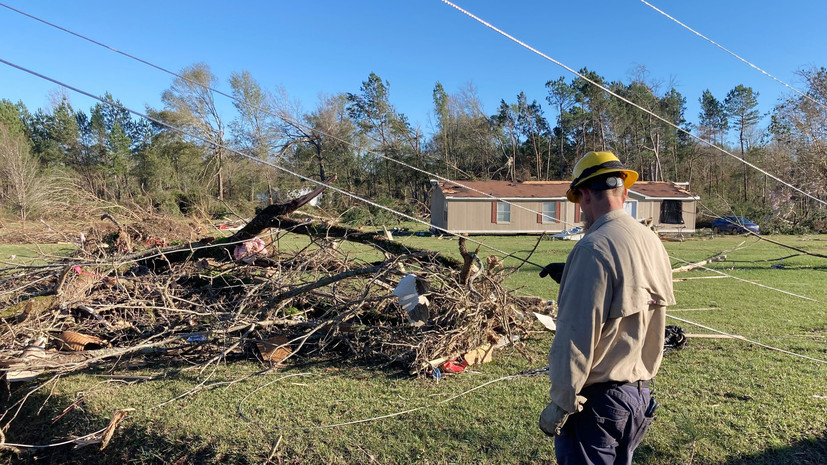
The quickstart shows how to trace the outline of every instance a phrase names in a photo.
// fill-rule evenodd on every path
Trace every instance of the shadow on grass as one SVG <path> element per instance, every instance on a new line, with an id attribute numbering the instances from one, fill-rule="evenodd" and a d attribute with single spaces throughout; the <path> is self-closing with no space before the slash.
<path id="1" fill-rule="evenodd" d="M 157 464 L 222 463 L 238 464 L 257 463 L 265 460 L 265 456 L 253 463 L 249 451 L 241 450 L 233 451 L 233 444 L 219 444 L 217 439 L 165 431 L 153 431 L 152 425 L 141 421 L 135 422 L 127 415 L 126 420 L 119 425 L 112 440 L 106 449 L 99 451 L 100 443 L 75 449 L 74 444 L 22 450 L 18 453 L 0 449 L 0 465 L 15 463 L 30 464 L 75 464 L 92 465 L 118 463 L 131 464 Z M 112 412 L 93 411 L 82 402 L 76 403 L 80 397 L 74 392 L 51 389 L 47 386 L 30 395 L 5 434 L 5 442 L 11 444 L 43 445 L 64 442 L 102 429 L 108 425 Z M 376 361 L 332 356 L 308 358 L 288 367 L 285 372 L 295 372 L 310 368 L 325 371 L 335 371 L 341 375 L 352 378 L 375 377 L 379 376 L 389 380 L 411 378 L 399 364 L 380 363 Z M 44 379 L 15 385 L 0 400 L 0 413 L 10 409 L 0 425 L 5 425 L 13 415 L 17 407 L 13 405 Z M 162 367 L 172 376 L 186 366 L 183 362 L 165 360 Z M 107 364 L 86 370 L 86 374 L 107 374 L 110 366 Z M 236 355 L 231 362 L 255 362 L 255 357 Z M 281 463 L 292 463 L 282 459 Z"/>
<path id="2" fill-rule="evenodd" d="M 819 437 L 798 441 L 789 446 L 766 449 L 759 453 L 744 455 L 723 461 L 716 460 L 708 461 L 709 457 L 701 459 L 697 457 L 690 463 L 713 463 L 723 465 L 822 465 L 827 464 L 827 430 Z M 663 451 L 659 451 L 648 445 L 644 444 L 635 451 L 634 463 L 643 464 L 655 462 L 664 463 Z M 674 450 L 671 461 L 675 463 L 688 463 L 686 457 L 682 457 L 678 450 Z"/>
<path id="3" fill-rule="evenodd" d="M 0 464 L 76 464 L 80 465 L 119 464 L 175 464 L 208 463 L 251 464 L 249 456 L 242 451 L 232 452 L 205 438 L 189 435 L 185 439 L 163 432 L 152 432 L 151 426 L 141 422 L 132 422 L 128 414 L 126 419 L 118 426 L 106 449 L 100 451 L 100 442 L 77 448 L 72 443 L 57 446 L 0 451 Z M 30 396 L 6 433 L 6 444 L 44 445 L 61 443 L 102 429 L 109 424 L 111 412 L 92 412 L 81 403 L 75 404 L 77 397 L 72 393 L 60 394 L 46 390 Z M 12 403 L 24 395 L 31 386 L 19 386 L 12 394 Z"/>
<path id="4" fill-rule="evenodd" d="M 799 441 L 790 446 L 769 449 L 757 454 L 742 456 L 725 462 L 725 465 L 778 465 L 785 464 L 808 465 L 820 465 L 827 464 L 827 430 L 820 437 Z"/>

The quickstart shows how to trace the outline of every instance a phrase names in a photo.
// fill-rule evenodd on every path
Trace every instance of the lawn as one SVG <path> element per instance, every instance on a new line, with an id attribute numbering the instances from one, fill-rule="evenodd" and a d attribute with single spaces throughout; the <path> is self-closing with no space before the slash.
<path id="1" fill-rule="evenodd" d="M 513 376 L 524 370 L 543 366 L 552 335 L 540 332 L 519 349 L 509 348 L 497 352 L 493 362 L 441 380 L 411 378 L 398 370 L 353 364 L 346 360 L 303 360 L 278 371 L 260 372 L 263 366 L 252 360 L 230 362 L 204 371 L 192 370 L 149 382 L 139 378 L 179 367 L 124 366 L 54 379 L 33 393 L 6 433 L 8 443 L 48 444 L 104 428 L 115 409 L 134 408 L 106 449 L 57 447 L 18 457 L 4 451 L 4 462 L 144 463 L 505 464 L 554 463 L 552 442 L 536 429 L 537 416 L 545 404 L 549 380 L 542 376 Z M 665 243 L 676 267 L 729 249 L 726 260 L 708 266 L 735 278 L 694 279 L 718 275 L 701 268 L 674 276 L 691 280 L 675 282 L 677 305 L 670 309 L 668 322 L 694 334 L 717 334 L 715 330 L 747 339 L 692 337 L 685 349 L 667 352 L 654 391 L 662 406 L 634 461 L 640 464 L 827 464 L 827 310 L 827 259 L 804 255 L 780 259 L 798 253 L 754 238 L 724 236 Z M 529 261 L 540 264 L 564 260 L 574 242 L 521 237 L 476 237 L 492 247 L 525 257 L 537 246 Z M 525 264 L 506 281 L 519 294 L 556 298 L 557 285 L 549 279 L 539 279 L 536 266 Z M 402 243 L 459 257 L 456 239 L 408 236 L 397 238 Z M 772 236 L 773 239 L 814 253 L 827 254 L 827 236 Z M 300 246 L 301 238 L 284 239 L 284 247 Z M 27 393 L 26 387 L 17 387 L 11 394 L 13 400 Z M 518 266 L 519 260 L 507 258 L 506 266 Z M 481 256 L 493 253 L 481 248 Z"/>

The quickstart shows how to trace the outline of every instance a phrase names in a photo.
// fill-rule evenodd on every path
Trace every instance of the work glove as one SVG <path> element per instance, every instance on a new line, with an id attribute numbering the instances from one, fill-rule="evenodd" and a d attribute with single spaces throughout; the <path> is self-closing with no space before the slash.
<path id="1" fill-rule="evenodd" d="M 542 278 L 549 276 L 556 282 L 559 284 L 561 280 L 563 271 L 566 263 L 551 263 L 547 265 L 540 271 L 539 276 Z"/>
<path id="2" fill-rule="evenodd" d="M 553 402 L 550 402 L 541 413 L 539 419 L 539 427 L 546 435 L 551 436 L 559 435 L 563 426 L 570 414 Z"/>

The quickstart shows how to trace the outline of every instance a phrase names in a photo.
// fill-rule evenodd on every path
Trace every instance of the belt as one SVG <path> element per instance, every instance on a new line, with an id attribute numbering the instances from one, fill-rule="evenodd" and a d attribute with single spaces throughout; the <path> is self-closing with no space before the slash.
<path id="1" fill-rule="evenodd" d="M 649 388 L 650 386 L 651 380 L 638 380 L 640 381 L 624 383 L 623 385 L 637 387 L 640 389 Z"/>
<path id="2" fill-rule="evenodd" d="M 635 387 L 639 389 L 649 388 L 652 380 L 638 380 L 640 381 L 628 382 L 624 382 L 610 381 L 592 384 L 583 388 L 581 391 L 603 390 L 607 390 L 615 387 L 624 386 L 630 386 Z"/>

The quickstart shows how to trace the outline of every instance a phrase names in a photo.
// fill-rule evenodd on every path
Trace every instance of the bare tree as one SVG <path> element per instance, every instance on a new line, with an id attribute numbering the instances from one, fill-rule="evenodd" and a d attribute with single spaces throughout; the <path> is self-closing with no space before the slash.
<path id="1" fill-rule="evenodd" d="M 175 79 L 171 87 L 162 93 L 162 100 L 166 108 L 159 114 L 163 119 L 174 125 L 190 132 L 196 139 L 197 144 L 203 146 L 205 151 L 210 154 L 208 158 L 216 163 L 215 171 L 217 178 L 219 201 L 224 199 L 224 175 L 223 168 L 225 125 L 215 103 L 214 94 L 211 88 L 215 88 L 217 80 L 206 63 L 197 63 L 181 71 L 180 76 Z"/>
<path id="2" fill-rule="evenodd" d="M 44 179 L 39 176 L 39 165 L 35 157 L 30 153 L 28 143 L 22 135 L 14 133 L 4 124 L 0 122 L 0 197 L 7 208 L 15 212 L 20 217 L 22 224 L 22 229 L 25 229 L 26 221 L 32 212 L 43 206 L 47 196 Z"/>

